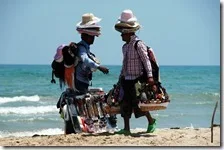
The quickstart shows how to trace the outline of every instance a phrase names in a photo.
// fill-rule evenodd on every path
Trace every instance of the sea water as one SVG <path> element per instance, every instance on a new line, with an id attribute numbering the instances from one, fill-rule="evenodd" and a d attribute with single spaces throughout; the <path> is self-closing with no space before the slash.
<path id="1" fill-rule="evenodd" d="M 31 136 L 35 134 L 47 135 L 64 134 L 64 123 L 61 117 L 60 119 L 59 110 L 55 107 L 60 95 L 63 91 L 60 89 L 58 80 L 56 84 L 51 84 L 51 69 L 50 65 L 0 65 L 0 137 L 19 136 Z M 206 128 L 211 126 L 211 119 L 216 102 L 218 102 L 217 112 L 216 110 L 214 124 L 220 124 L 220 104 L 221 100 L 220 95 L 220 66 L 160 66 L 160 74 L 162 86 L 165 87 L 170 97 L 171 102 L 165 110 L 154 111 L 150 112 L 152 116 L 157 119 L 157 128 L 161 128 L 182 127 L 180 128 L 191 127 L 195 128 L 204 127 Z M 106 75 L 99 71 L 94 72 L 92 84 L 93 87 L 102 87 L 106 93 L 117 83 L 121 68 L 121 66 L 116 66 L 108 65 L 110 72 Z M 130 123 L 131 129 L 140 130 L 146 130 L 147 126 L 147 119 L 143 117 L 136 119 L 133 114 Z M 120 115 L 117 115 L 118 121 L 118 128 L 123 128 L 123 120 Z"/>

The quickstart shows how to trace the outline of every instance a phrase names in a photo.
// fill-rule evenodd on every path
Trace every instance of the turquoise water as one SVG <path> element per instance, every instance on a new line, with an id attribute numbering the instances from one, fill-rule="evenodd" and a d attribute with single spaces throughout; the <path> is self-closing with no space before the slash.
<path id="1" fill-rule="evenodd" d="M 0 137 L 17 136 L 31 136 L 34 134 L 63 134 L 63 121 L 59 116 L 56 104 L 61 93 L 58 82 L 55 84 L 50 84 L 51 76 L 51 69 L 50 65 L 0 65 Z M 210 127 L 212 114 L 217 100 L 219 103 L 215 117 L 215 124 L 220 124 L 220 66 L 160 66 L 160 70 L 162 85 L 166 88 L 171 100 L 171 102 L 165 110 L 155 111 L 151 112 L 152 116 L 157 119 L 157 128 L 183 127 Z M 102 87 L 107 93 L 117 81 L 120 72 L 121 66 L 106 66 L 110 69 L 110 73 L 106 75 L 98 71 L 94 73 L 92 83 L 94 87 Z M 146 129 L 147 125 L 146 118 L 143 117 L 136 120 L 132 115 L 131 124 L 131 129 Z M 123 128 L 123 121 L 119 114 L 118 117 L 118 127 Z"/>

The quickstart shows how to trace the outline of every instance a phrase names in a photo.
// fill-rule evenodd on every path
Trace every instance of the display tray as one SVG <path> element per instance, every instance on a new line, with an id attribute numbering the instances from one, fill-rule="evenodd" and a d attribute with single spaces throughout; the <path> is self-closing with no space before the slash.
<path id="1" fill-rule="evenodd" d="M 162 110 L 166 109 L 169 103 L 170 102 L 156 103 L 147 103 L 149 104 L 141 103 L 140 101 L 139 106 L 142 111 L 151 111 Z M 107 105 L 105 106 L 104 107 L 104 111 L 109 114 L 120 114 L 120 106 L 111 106 Z"/>

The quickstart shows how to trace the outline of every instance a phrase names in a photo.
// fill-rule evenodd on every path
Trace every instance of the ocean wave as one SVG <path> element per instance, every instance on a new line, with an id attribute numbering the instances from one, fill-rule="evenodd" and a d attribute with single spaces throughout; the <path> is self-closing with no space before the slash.
<path id="1" fill-rule="evenodd" d="M 4 131 L 0 131 L 0 138 L 11 137 L 19 137 L 32 136 L 36 134 L 39 135 L 55 135 L 64 134 L 64 131 L 62 129 L 58 128 L 48 128 L 50 129 L 46 129 L 34 131 L 30 131 L 16 132 L 11 133 L 11 132 Z"/>
<path id="2" fill-rule="evenodd" d="M 220 97 L 220 93 L 215 92 L 213 93 L 209 92 L 205 92 L 202 94 L 207 95 L 217 97 L 221 98 Z"/>
<path id="3" fill-rule="evenodd" d="M 197 105 L 199 105 L 212 104 L 215 102 L 211 101 L 200 101 L 195 103 Z"/>
<path id="4" fill-rule="evenodd" d="M 22 119 L 16 119 L 2 120 L 0 122 L 6 122 L 4 123 L 13 122 L 17 122 L 15 123 L 20 122 L 28 122 L 43 121 L 47 121 L 45 120 L 54 121 L 58 121 L 62 119 L 60 118 L 51 118 L 37 117 L 33 117 L 35 118 L 30 118 L 24 119 L 26 118 Z"/>
<path id="5" fill-rule="evenodd" d="M 52 106 L 36 106 L 38 107 L 33 106 L 29 106 L 15 107 L 0 107 L 0 114 L 24 114 L 22 115 L 26 114 L 24 115 L 31 114 L 43 114 L 51 112 L 58 112 L 58 111 L 55 105 L 50 105 Z"/>
<path id="6" fill-rule="evenodd" d="M 24 101 L 28 101 L 35 102 L 40 100 L 40 97 L 37 95 L 33 95 L 35 96 L 22 96 L 8 97 L 0 97 L 0 104 L 12 102 Z"/>
<path id="7" fill-rule="evenodd" d="M 154 116 L 159 117 L 169 117 L 169 115 L 167 114 L 161 114 L 155 113 L 157 114 L 153 114 Z"/>

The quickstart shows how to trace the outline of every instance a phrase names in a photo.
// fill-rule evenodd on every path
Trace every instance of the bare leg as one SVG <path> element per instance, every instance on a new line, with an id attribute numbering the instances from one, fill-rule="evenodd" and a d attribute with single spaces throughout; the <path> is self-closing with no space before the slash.
<path id="1" fill-rule="evenodd" d="M 149 124 L 153 124 L 153 120 L 154 121 L 150 113 L 148 112 L 146 112 L 146 115 L 145 115 L 147 119 Z"/>
<path id="2" fill-rule="evenodd" d="M 124 119 L 124 130 L 129 131 L 130 131 L 130 122 L 129 117 L 125 116 Z"/>
<path id="3" fill-rule="evenodd" d="M 127 135 L 131 134 L 130 129 L 130 122 L 129 124 L 130 120 L 130 117 L 126 116 L 123 117 L 124 121 L 124 129 L 119 130 L 121 131 L 115 132 L 115 134 L 123 134 Z"/>

